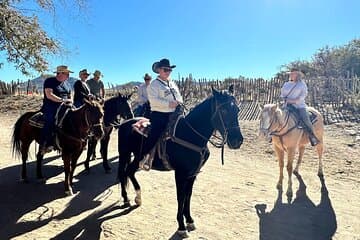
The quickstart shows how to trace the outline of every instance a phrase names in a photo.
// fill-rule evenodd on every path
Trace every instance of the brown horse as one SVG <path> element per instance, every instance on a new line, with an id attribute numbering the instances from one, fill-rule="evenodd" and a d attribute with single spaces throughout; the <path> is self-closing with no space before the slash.
<path id="1" fill-rule="evenodd" d="M 287 108 L 283 109 L 279 108 L 276 104 L 266 104 L 262 110 L 260 118 L 260 136 L 265 137 L 271 137 L 272 143 L 278 159 L 279 160 L 280 174 L 279 179 L 277 184 L 277 188 L 282 191 L 284 160 L 285 152 L 287 155 L 288 186 L 287 193 L 288 201 L 291 201 L 292 197 L 292 182 L 291 178 L 293 169 L 293 162 L 297 148 L 299 153 L 297 162 L 293 173 L 298 173 L 305 149 L 305 145 L 309 143 L 308 134 L 301 128 L 299 128 L 299 122 L 295 114 Z M 323 176 L 322 162 L 323 146 L 323 137 L 324 129 L 323 118 L 319 112 L 312 107 L 308 107 L 307 110 L 315 116 L 313 123 L 314 133 L 320 142 L 319 144 L 315 146 L 319 160 L 318 167 L 318 176 Z"/>
<path id="2" fill-rule="evenodd" d="M 86 101 L 86 103 L 77 109 L 70 110 L 65 116 L 62 123 L 62 127 L 57 127 L 56 131 L 58 146 L 60 148 L 64 165 L 65 179 L 64 183 L 65 187 L 65 193 L 68 195 L 72 195 L 73 176 L 77 161 L 83 150 L 86 144 L 86 139 L 91 128 L 94 134 L 97 138 L 101 138 L 104 132 L 102 127 L 103 111 L 102 107 L 97 101 Z M 41 134 L 41 128 L 30 125 L 29 119 L 38 112 L 27 112 L 20 117 L 15 124 L 14 127 L 12 139 L 12 147 L 14 155 L 21 155 L 22 159 L 22 163 L 21 180 L 27 182 L 26 162 L 28 157 L 28 153 L 30 145 L 33 141 L 39 142 Z M 38 150 L 37 157 L 37 177 L 39 180 L 43 180 L 42 167 L 43 153 Z"/>

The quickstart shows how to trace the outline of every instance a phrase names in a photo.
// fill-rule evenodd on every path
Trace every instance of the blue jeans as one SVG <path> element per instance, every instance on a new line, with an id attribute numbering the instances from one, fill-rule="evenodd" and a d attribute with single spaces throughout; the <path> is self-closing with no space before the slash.
<path id="1" fill-rule="evenodd" d="M 45 123 L 44 122 L 44 126 L 41 131 L 40 145 L 52 145 L 53 143 L 53 137 L 55 126 L 55 117 L 57 109 L 57 107 L 55 106 L 43 106 L 42 110 Z"/>
<path id="2" fill-rule="evenodd" d="M 145 142 L 143 146 L 142 152 L 144 155 L 150 153 L 150 152 L 157 142 L 165 130 L 167 126 L 169 121 L 169 116 L 173 113 L 171 112 L 167 113 L 159 112 L 153 111 L 155 112 L 151 112 L 150 119 L 151 124 L 151 128 L 149 136 L 145 140 Z"/>

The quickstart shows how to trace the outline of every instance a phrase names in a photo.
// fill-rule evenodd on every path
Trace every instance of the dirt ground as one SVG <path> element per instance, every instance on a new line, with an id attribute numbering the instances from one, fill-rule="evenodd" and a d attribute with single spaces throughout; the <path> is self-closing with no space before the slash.
<path id="1" fill-rule="evenodd" d="M 299 239 L 328 239 L 347 240 L 360 239 L 360 124 L 344 123 L 326 126 L 325 133 L 324 173 L 325 179 L 322 183 L 317 176 L 317 161 L 314 149 L 307 147 L 300 172 L 301 176 L 300 180 L 293 176 L 294 199 L 288 204 L 285 193 L 279 194 L 276 188 L 278 176 L 278 164 L 270 144 L 258 139 L 258 122 L 240 122 L 245 141 L 241 148 L 237 150 L 225 149 L 225 166 L 221 165 L 221 150 L 211 147 L 210 158 L 195 182 L 192 200 L 192 213 L 197 229 L 189 233 L 189 239 L 213 240 L 234 239 Z M 19 103 L 23 98 L 12 98 L 0 100 L 0 205 L 0 239 L 22 239 L 26 240 L 65 239 L 177 239 L 175 232 L 177 228 L 176 215 L 177 208 L 175 182 L 173 172 L 138 172 L 137 176 L 142 187 L 143 204 L 138 208 L 134 203 L 135 194 L 131 186 L 129 193 L 132 200 L 132 208 L 123 208 L 116 179 L 117 157 L 117 130 L 113 133 L 109 149 L 109 156 L 113 170 L 112 174 L 105 174 L 99 158 L 91 162 L 91 174 L 86 174 L 82 163 L 85 159 L 85 153 L 80 157 L 76 171 L 75 196 L 65 197 L 63 185 L 64 176 L 61 157 L 54 152 L 45 156 L 43 170 L 47 180 L 45 184 L 35 181 L 35 144 L 31 146 L 28 168 L 30 183 L 26 184 L 19 181 L 20 171 L 20 160 L 11 155 L 11 137 L 13 124 L 20 115 L 31 108 L 37 109 L 38 105 L 31 98 Z M 284 187 L 288 179 L 284 178 Z"/>

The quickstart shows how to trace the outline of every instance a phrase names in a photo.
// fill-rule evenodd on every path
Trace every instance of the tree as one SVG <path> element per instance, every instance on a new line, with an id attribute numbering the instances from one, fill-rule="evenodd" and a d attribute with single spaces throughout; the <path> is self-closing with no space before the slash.
<path id="1" fill-rule="evenodd" d="M 39 24 L 37 17 L 32 9 L 23 9 L 19 6 L 23 0 L 0 0 L 0 52 L 4 53 L 8 62 L 12 64 L 25 75 L 30 75 L 30 69 L 40 72 L 43 72 L 48 69 L 48 64 L 46 57 L 50 55 L 54 55 L 59 53 L 63 50 L 59 41 L 49 36 L 48 35 Z M 41 9 L 50 13 L 55 11 L 56 7 L 55 1 L 51 0 L 35 0 L 35 5 Z M 84 1 L 86 0 L 74 0 L 79 7 L 85 6 Z M 66 0 L 59 0 L 61 3 L 66 2 Z M 0 68 L 3 63 L 4 62 L 0 62 Z M 29 15 L 32 11 L 33 14 Z"/>

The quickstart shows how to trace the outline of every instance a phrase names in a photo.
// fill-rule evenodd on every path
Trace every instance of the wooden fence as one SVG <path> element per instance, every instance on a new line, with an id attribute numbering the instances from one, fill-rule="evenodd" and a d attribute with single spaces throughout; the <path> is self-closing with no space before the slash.
<path id="1" fill-rule="evenodd" d="M 285 81 L 280 78 L 275 78 L 268 80 L 261 79 L 229 78 L 222 80 L 193 79 L 191 75 L 188 77 L 176 80 L 181 92 L 187 106 L 193 106 L 211 94 L 211 88 L 212 86 L 219 90 L 228 89 L 230 85 L 234 85 L 235 95 L 240 107 L 240 120 L 258 120 L 260 112 L 260 105 L 268 103 L 281 103 L 280 92 L 281 87 Z M 335 122 L 346 121 L 360 122 L 360 78 L 355 77 L 351 78 L 321 78 L 315 78 L 305 79 L 308 86 L 308 91 L 307 104 L 316 108 L 322 113 L 326 124 L 330 124 Z M 28 87 L 19 89 L 20 82 L 13 82 L 9 84 L 0 81 L 0 96 L 12 94 L 28 94 L 32 91 L 30 81 L 23 85 Z M 132 92 L 131 86 L 126 85 L 122 87 L 117 86 L 107 90 L 108 93 L 121 91 Z"/>

